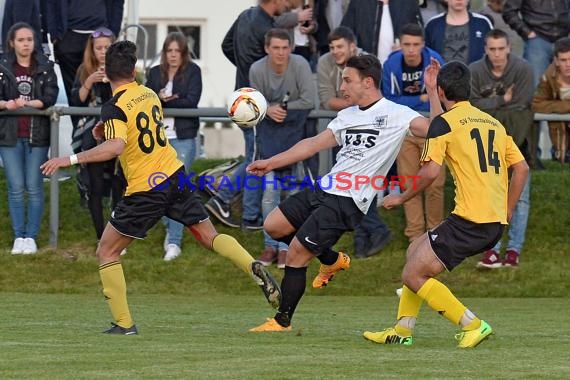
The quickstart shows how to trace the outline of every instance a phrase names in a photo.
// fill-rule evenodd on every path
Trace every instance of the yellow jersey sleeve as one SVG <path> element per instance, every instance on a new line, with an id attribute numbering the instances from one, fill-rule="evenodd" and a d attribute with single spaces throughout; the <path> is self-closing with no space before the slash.
<path id="1" fill-rule="evenodd" d="M 506 155 L 505 160 L 508 168 L 509 167 L 513 165 L 524 160 L 524 157 L 514 142 L 514 141 L 511 136 L 507 135 L 506 146 Z"/>
<path id="2" fill-rule="evenodd" d="M 429 161 L 433 161 L 442 166 L 446 156 L 449 134 L 452 130 L 446 120 L 439 116 L 432 121 L 428 130 L 420 163 Z"/>
<path id="3" fill-rule="evenodd" d="M 108 140 L 119 138 L 123 139 L 126 144 L 127 142 L 127 117 L 123 111 L 113 103 L 102 109 L 102 119 L 104 122 L 105 139 Z"/>

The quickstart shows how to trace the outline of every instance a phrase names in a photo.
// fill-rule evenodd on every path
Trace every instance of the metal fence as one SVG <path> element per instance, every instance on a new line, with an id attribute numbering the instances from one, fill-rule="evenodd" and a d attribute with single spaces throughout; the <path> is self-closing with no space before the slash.
<path id="1" fill-rule="evenodd" d="M 59 132 L 60 118 L 65 115 L 74 116 L 98 116 L 100 113 L 100 108 L 96 107 L 91 108 L 81 107 L 54 106 L 44 110 L 40 110 L 27 108 L 11 111 L 2 111 L 0 115 L 41 115 L 48 116 L 51 121 L 51 135 L 50 158 L 59 157 Z M 205 122 L 230 122 L 225 108 L 200 108 L 196 109 L 164 109 L 164 117 L 198 117 Z M 59 217 L 59 183 L 57 176 L 53 176 L 50 181 L 49 224 L 49 245 L 53 248 L 57 248 L 58 239 Z M 548 114 L 536 113 L 534 117 L 536 121 L 570 121 L 570 114 Z M 309 114 L 309 118 L 316 119 L 331 119 L 336 116 L 336 112 L 321 110 L 314 110 Z"/>

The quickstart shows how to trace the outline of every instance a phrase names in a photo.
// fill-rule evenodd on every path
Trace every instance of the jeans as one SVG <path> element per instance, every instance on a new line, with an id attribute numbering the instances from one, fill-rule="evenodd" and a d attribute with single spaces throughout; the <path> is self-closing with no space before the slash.
<path id="1" fill-rule="evenodd" d="M 543 74 L 553 59 L 553 48 L 554 44 L 537 36 L 537 37 L 525 41 L 523 57 L 532 67 L 533 71 L 533 80 L 534 88 L 536 89 Z M 540 128 L 541 124 L 535 123 L 528 136 L 529 146 L 529 152 L 531 159 L 532 166 L 534 167 L 539 158 Z"/>
<path id="2" fill-rule="evenodd" d="M 27 237 L 36 239 L 39 233 L 44 206 L 44 200 L 43 177 L 39 167 L 47 160 L 48 147 L 30 147 L 28 138 L 18 138 L 16 146 L 0 146 L 0 155 L 4 164 L 5 172 L 8 188 L 8 205 L 14 234 L 17 239 Z M 26 210 L 25 197 L 26 193 L 28 199 Z"/>
<path id="3" fill-rule="evenodd" d="M 196 155 L 196 138 L 190 139 L 169 139 L 170 143 L 176 151 L 178 159 L 183 162 L 186 173 L 189 173 L 191 166 Z M 168 244 L 174 244 L 180 247 L 182 242 L 184 225 L 164 216 L 163 221 L 166 227 L 168 235 Z"/>
<path id="4" fill-rule="evenodd" d="M 230 181 L 232 186 L 224 186 L 218 194 L 218 198 L 228 206 L 237 192 L 236 188 L 243 188 L 243 209 L 242 218 L 251 221 L 256 221 L 259 217 L 261 213 L 261 201 L 263 192 L 261 179 L 250 175 L 247 179 L 247 189 L 244 185 L 247 174 L 246 169 L 247 165 L 253 161 L 255 152 L 255 139 L 254 128 L 242 128 L 245 142 L 245 160 L 236 170 L 232 175 Z M 238 184 L 238 178 L 240 182 Z"/>
<path id="5" fill-rule="evenodd" d="M 553 57 L 553 48 L 554 44 L 538 36 L 526 41 L 525 42 L 523 57 L 532 67 L 533 71 L 533 79 L 534 87 L 537 87 L 540 79 L 546 69 L 552 61 Z"/>
<path id="6" fill-rule="evenodd" d="M 281 200 L 281 191 L 282 189 L 281 184 L 277 177 L 275 171 L 265 174 L 265 187 L 263 191 L 262 203 L 262 212 L 264 220 L 274 208 L 278 206 Z M 279 242 L 270 237 L 264 229 L 264 239 L 265 247 L 275 247 L 279 251 L 284 250 L 288 250 L 288 245 L 282 242 Z"/>
<path id="7" fill-rule="evenodd" d="M 524 243 L 529 213 L 530 203 L 530 190 L 531 174 L 530 171 L 519 199 L 516 205 L 509 227 L 508 234 L 509 239 L 507 245 L 507 250 L 514 250 L 520 254 Z M 496 252 L 500 252 L 501 246 L 501 240 L 493 248 Z"/>

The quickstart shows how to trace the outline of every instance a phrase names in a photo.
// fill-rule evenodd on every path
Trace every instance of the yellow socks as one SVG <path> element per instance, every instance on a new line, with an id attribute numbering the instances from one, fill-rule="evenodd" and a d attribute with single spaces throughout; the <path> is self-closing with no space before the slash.
<path id="1" fill-rule="evenodd" d="M 398 320 L 403 317 L 413 317 L 417 318 L 423 301 L 423 299 L 407 287 L 407 286 L 403 285 L 402 292 L 400 299 L 397 318 Z"/>
<path id="2" fill-rule="evenodd" d="M 129 328 L 134 325 L 128 306 L 126 292 L 126 284 L 121 263 L 116 261 L 99 266 L 99 272 L 103 288 L 103 292 L 116 324 L 124 328 Z"/>
<path id="3" fill-rule="evenodd" d="M 421 297 L 420 297 L 406 286 L 404 285 L 402 289 L 398 310 L 397 319 L 397 323 L 395 327 L 396 332 L 401 336 L 410 336 L 415 325 L 423 300 Z"/>
<path id="4" fill-rule="evenodd" d="M 461 319 L 467 309 L 451 292 L 446 286 L 434 278 L 431 278 L 418 290 L 417 295 L 424 299 L 429 306 L 454 324 L 459 325 Z"/>
<path id="5" fill-rule="evenodd" d="M 218 234 L 214 239 L 212 243 L 212 249 L 220 255 L 229 259 L 237 266 L 245 272 L 251 275 L 252 271 L 251 265 L 255 259 L 241 246 L 235 238 L 225 234 Z"/>

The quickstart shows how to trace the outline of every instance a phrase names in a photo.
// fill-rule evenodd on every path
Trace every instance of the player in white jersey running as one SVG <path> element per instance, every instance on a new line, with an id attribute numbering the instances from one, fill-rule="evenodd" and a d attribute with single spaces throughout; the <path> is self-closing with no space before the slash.
<path id="1" fill-rule="evenodd" d="M 267 216 L 263 227 L 272 237 L 289 245 L 284 277 L 281 284 L 282 296 L 277 314 L 263 324 L 250 330 L 254 332 L 291 331 L 291 319 L 305 289 L 307 265 L 317 255 L 322 263 L 319 272 L 313 283 L 314 288 L 324 287 L 338 271 L 349 268 L 350 258 L 345 254 L 336 252 L 331 249 L 345 231 L 353 229 L 367 212 L 377 191 L 370 183 L 371 178 L 385 175 L 395 160 L 401 145 L 407 133 L 423 137 L 427 134 L 429 120 L 406 106 L 399 105 L 384 98 L 379 89 L 381 66 L 377 58 L 371 55 L 363 55 L 350 58 L 343 72 L 341 91 L 346 100 L 355 105 L 339 112 L 337 118 L 330 122 L 326 130 L 314 137 L 304 139 L 288 150 L 269 159 L 255 161 L 246 168 L 250 173 L 260 176 L 272 170 L 304 160 L 322 150 L 341 146 L 336 163 L 328 175 L 329 182 L 326 187 L 307 188 L 286 199 Z M 428 90 L 433 111 L 432 117 L 442 111 L 437 95 L 434 77 Z M 428 68 L 425 76 L 430 77 Z M 430 78 L 426 78 L 426 88 Z"/>

